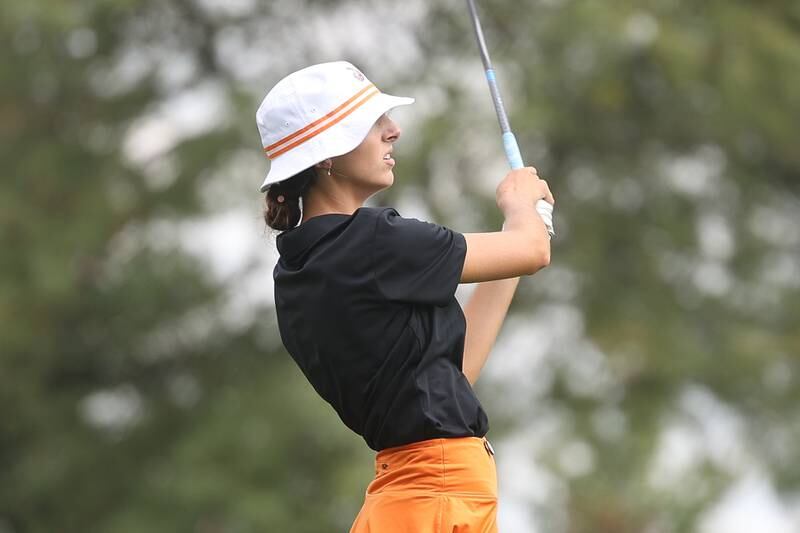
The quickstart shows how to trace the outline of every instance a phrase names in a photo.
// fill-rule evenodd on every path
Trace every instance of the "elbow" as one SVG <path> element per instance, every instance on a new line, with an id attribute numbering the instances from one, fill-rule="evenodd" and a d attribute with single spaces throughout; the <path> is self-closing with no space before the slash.
<path id="1" fill-rule="evenodd" d="M 526 274 L 531 275 L 548 266 L 549 266 L 551 258 L 549 242 L 532 247 L 533 252 L 529 262 L 529 268 Z"/>
<path id="2" fill-rule="evenodd" d="M 477 373 L 472 374 L 474 373 L 467 371 L 462 371 L 466 379 L 470 385 L 470 386 L 474 386 L 476 382 L 478 377 Z"/>
<path id="3" fill-rule="evenodd" d="M 463 373 L 466 379 L 470 386 L 474 386 L 476 381 L 476 378 L 466 373 Z"/>
<path id="4" fill-rule="evenodd" d="M 540 268 L 544 268 L 550 265 L 551 256 L 549 244 L 548 243 L 545 250 L 542 251 L 540 259 Z"/>

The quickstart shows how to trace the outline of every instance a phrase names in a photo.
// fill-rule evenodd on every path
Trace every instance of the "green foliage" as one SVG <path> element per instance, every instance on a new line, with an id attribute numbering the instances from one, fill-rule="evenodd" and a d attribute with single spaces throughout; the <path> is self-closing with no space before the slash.
<path id="1" fill-rule="evenodd" d="M 349 526 L 371 470 L 370 457 L 303 380 L 273 335 L 275 318 L 269 308 L 253 309 L 255 323 L 243 326 L 226 322 L 226 289 L 207 267 L 178 246 L 175 224 L 208 211 L 201 198 L 202 185 L 242 143 L 237 118 L 212 130 L 180 139 L 167 153 L 144 163 L 130 158 L 125 144 L 132 127 L 172 92 L 190 88 L 200 80 L 222 76 L 215 65 L 208 64 L 180 87 L 165 87 L 148 55 L 147 31 L 192 55 L 196 50 L 189 36 L 211 20 L 193 20 L 190 4 L 129 6 L 122 1 L 63 5 L 56 3 L 12 3 L 3 8 L 0 116 L 5 177 L 0 184 L 0 235 L 2 242 L 0 296 L 0 530 L 18 532 L 85 531 L 267 531 L 317 531 L 321 522 L 341 529 Z M 124 54 L 139 54 L 145 70 L 134 75 L 117 69 Z M 132 27 L 144 20 L 145 33 L 138 36 Z M 318 501 L 313 513 L 306 512 L 310 501 Z M 161 17 L 161 26 L 145 22 Z"/>
<path id="2" fill-rule="evenodd" d="M 372 473 L 372 455 L 315 394 L 281 347 L 270 305 L 253 307 L 248 320 L 230 319 L 235 280 L 222 279 L 181 244 L 180 225 L 212 214 L 225 202 L 249 207 L 263 171 L 253 118 L 259 92 L 291 69 L 328 58 L 312 20 L 334 34 L 348 7 L 391 14 L 393 3 L 278 2 L 235 8 L 195 1 L 135 3 L 108 0 L 74 3 L 8 1 L 0 9 L 0 155 L 5 167 L 0 192 L 0 532 L 78 531 L 343 531 L 350 526 Z M 553 266 L 520 285 L 507 338 L 539 323 L 569 330 L 549 344 L 531 337 L 523 348 L 544 361 L 511 379 L 491 376 L 509 362 L 502 341 L 478 387 L 491 416 L 493 441 L 516 435 L 555 419 L 557 431 L 536 435 L 526 454 L 565 485 L 566 500 L 531 503 L 546 531 L 594 532 L 695 531 L 700 517 L 737 478 L 755 469 L 766 472 L 784 496 L 797 491 L 800 475 L 798 400 L 800 285 L 797 119 L 800 115 L 800 10 L 796 2 L 530 1 L 497 0 L 479 5 L 503 93 L 525 157 L 549 180 L 557 199 Z M 432 2 L 413 30 L 421 64 L 396 72 L 365 69 L 379 86 L 382 77 L 432 98 L 422 122 L 399 146 L 398 183 L 377 200 L 393 204 L 412 192 L 437 219 L 462 231 L 484 231 L 501 226 L 491 191 L 503 168 L 496 122 L 481 72 L 465 6 L 456 2 Z M 652 479 L 666 431 L 677 426 L 701 436 L 716 416 L 735 420 L 735 442 L 713 445 L 676 478 Z M 207 87 L 225 103 L 222 118 L 208 127 L 177 134 L 146 126 L 180 95 Z M 272 36 L 257 82 L 238 72 L 224 42 L 263 48 L 262 35 Z M 337 55 L 366 66 L 394 51 L 383 43 L 373 49 L 342 46 Z M 271 275 L 254 267 L 245 274 Z"/>
<path id="3" fill-rule="evenodd" d="M 560 449 L 569 441 L 588 443 L 594 458 L 591 472 L 570 479 L 569 531 L 641 531 L 650 526 L 670 531 L 694 531 L 699 514 L 743 473 L 765 467 L 783 489 L 797 489 L 797 448 L 789 444 L 800 429 L 800 421 L 787 405 L 797 402 L 798 347 L 796 329 L 800 272 L 797 251 L 798 176 L 797 119 L 800 114 L 800 37 L 796 7 L 790 1 L 766 6 L 750 2 L 614 2 L 565 1 L 540 3 L 494 2 L 484 5 L 484 26 L 523 153 L 534 154 L 533 163 L 550 182 L 557 199 L 557 230 L 551 270 L 536 276 L 515 304 L 522 313 L 548 302 L 580 310 L 580 329 L 573 334 L 603 351 L 603 369 L 611 372 L 613 385 L 597 395 L 567 386 L 573 377 L 569 359 L 582 360 L 581 354 L 555 346 L 547 363 L 558 375 L 545 396 L 576 421 L 554 442 L 551 460 L 544 451 L 535 454 L 558 471 Z M 686 400 L 697 389 L 723 403 L 743 422 L 738 445 L 748 450 L 747 460 L 711 456 L 700 474 L 689 473 L 667 492 L 652 486 L 653 461 L 668 425 L 687 416 Z M 453 28 L 444 35 L 449 50 L 473 50 L 458 6 L 437 13 L 436 28 Z M 609 407 L 625 417 L 627 430 L 617 441 L 605 442 L 591 418 Z M 525 410 L 506 415 L 528 421 L 551 410 L 534 402 Z M 420 31 L 435 64 L 440 35 L 426 29 Z M 468 129 L 466 118 L 459 118 L 458 135 L 496 135 L 496 130 Z M 689 482 L 703 485 L 692 494 L 681 487 Z M 551 288 L 569 282 L 561 299 Z M 504 392 L 496 394 L 495 409 L 502 409 Z M 702 427 L 706 420 L 692 420 L 693 427 Z M 485 218 L 477 227 L 497 223 Z M 430 176 L 431 189 L 441 176 Z M 518 387 L 525 379 L 504 384 Z"/>

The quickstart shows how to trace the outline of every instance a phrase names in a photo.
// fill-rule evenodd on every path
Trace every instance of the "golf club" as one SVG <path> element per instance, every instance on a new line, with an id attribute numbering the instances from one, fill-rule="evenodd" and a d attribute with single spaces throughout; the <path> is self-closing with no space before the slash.
<path id="1" fill-rule="evenodd" d="M 467 0 L 486 76 L 501 129 L 503 143 L 507 159 L 512 169 L 524 168 L 524 164 L 518 144 L 509 122 L 498 87 L 495 72 L 492 66 L 482 29 L 475 5 L 473 0 Z M 552 239 L 555 234 L 552 218 L 553 206 L 544 200 L 539 200 L 536 205 L 536 209 L 546 225 L 548 233 Z"/>

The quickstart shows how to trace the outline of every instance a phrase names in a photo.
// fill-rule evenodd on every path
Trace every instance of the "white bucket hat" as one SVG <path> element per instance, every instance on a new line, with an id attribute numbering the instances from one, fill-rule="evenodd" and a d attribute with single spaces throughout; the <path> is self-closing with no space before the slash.
<path id="1" fill-rule="evenodd" d="M 338 61 L 313 65 L 293 73 L 279 81 L 267 94 L 256 113 L 256 119 L 264 150 L 271 162 L 269 172 L 260 189 L 263 193 L 273 184 L 288 178 L 328 158 L 345 154 L 353 150 L 361 143 L 380 116 L 392 108 L 413 103 L 413 98 L 392 96 L 381 92 L 353 65 L 345 61 Z"/>

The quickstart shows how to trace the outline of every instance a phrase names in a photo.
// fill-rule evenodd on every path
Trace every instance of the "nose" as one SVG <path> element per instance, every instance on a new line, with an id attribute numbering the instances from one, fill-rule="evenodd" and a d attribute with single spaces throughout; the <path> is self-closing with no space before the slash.
<path id="1" fill-rule="evenodd" d="M 383 137 L 385 142 L 396 142 L 400 137 L 402 131 L 398 125 L 389 117 L 385 117 L 386 123 L 384 127 L 384 133 Z"/>

